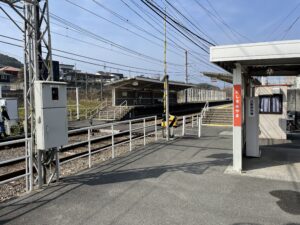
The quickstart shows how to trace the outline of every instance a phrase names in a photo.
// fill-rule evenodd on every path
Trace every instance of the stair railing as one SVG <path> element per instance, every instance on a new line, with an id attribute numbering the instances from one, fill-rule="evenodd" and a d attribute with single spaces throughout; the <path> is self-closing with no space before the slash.
<path id="1" fill-rule="evenodd" d="M 116 116 L 115 116 L 118 112 L 119 114 L 119 115 L 121 118 L 124 112 L 125 109 L 126 111 L 128 107 L 128 103 L 127 100 L 124 100 L 118 107 L 116 110 L 115 108 L 114 117 L 116 120 Z"/>
<path id="2" fill-rule="evenodd" d="M 107 107 L 108 103 L 107 99 L 104 99 L 106 100 L 102 102 L 89 112 L 89 119 L 93 119 L 96 115 L 98 115 L 100 111 L 106 107 Z"/>

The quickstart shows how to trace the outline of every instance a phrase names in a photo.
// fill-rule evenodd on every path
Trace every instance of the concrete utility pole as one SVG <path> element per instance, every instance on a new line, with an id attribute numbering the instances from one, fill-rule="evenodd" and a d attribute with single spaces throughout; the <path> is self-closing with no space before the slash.
<path id="1" fill-rule="evenodd" d="M 185 54 L 185 83 L 188 83 L 188 52 L 186 49 Z"/>
<path id="2" fill-rule="evenodd" d="M 164 24 L 164 35 L 165 33 L 164 40 L 164 111 L 166 122 L 166 140 L 168 141 L 170 136 L 169 121 L 169 78 L 167 74 L 167 34 L 166 15 L 166 9 L 165 7 Z"/>
<path id="3" fill-rule="evenodd" d="M 186 49 L 185 54 L 185 71 L 186 69 L 185 74 L 185 82 L 187 85 L 188 81 L 188 53 Z M 189 102 L 188 101 L 188 95 L 187 97 L 188 93 L 188 91 L 186 88 L 185 93 L 185 103 Z"/>

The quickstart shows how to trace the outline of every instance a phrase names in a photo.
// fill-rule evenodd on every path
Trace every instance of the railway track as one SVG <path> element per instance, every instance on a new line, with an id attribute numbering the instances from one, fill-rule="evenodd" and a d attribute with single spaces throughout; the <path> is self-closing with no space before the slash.
<path id="1" fill-rule="evenodd" d="M 84 140 L 86 141 L 81 141 L 77 143 L 70 144 L 60 149 L 60 153 L 66 153 L 66 152 L 75 150 L 88 144 L 88 140 Z M 25 168 L 21 168 L 23 169 L 18 169 L 12 172 L 7 173 L 0 175 L 0 182 L 15 177 L 25 174 Z M 121 132 L 113 135 L 115 138 L 114 145 L 118 145 L 123 143 L 127 143 L 129 140 L 129 138 L 123 139 L 123 137 L 125 137 L 129 135 L 129 131 L 124 131 L 126 132 Z M 87 154 L 89 150 L 85 150 L 71 155 L 60 158 L 60 162 L 64 162 L 72 159 L 79 158 L 79 157 Z M 6 167 L 13 167 L 17 165 L 25 162 L 24 158 L 19 160 L 5 163 L 0 165 L 0 169 Z M 111 139 L 111 135 L 107 135 L 107 136 L 91 139 L 91 144 L 102 143 L 100 142 L 110 141 Z M 100 147 L 92 149 L 91 152 L 101 152 L 101 150 L 106 150 L 112 146 L 111 142 L 110 144 L 106 144 Z M 132 140 L 135 140 L 141 138 L 145 134 L 143 134 L 139 132 L 133 132 L 132 135 Z M 153 130 L 148 130 L 148 133 L 155 131 Z M 79 133 L 74 134 L 76 135 L 73 134 L 73 136 L 79 135 Z M 16 144 L 17 147 L 20 144 Z"/>
<path id="2" fill-rule="evenodd" d="M 86 138 L 86 140 L 74 143 L 69 144 L 60 149 L 60 153 L 66 153 L 70 151 L 73 151 L 82 147 L 87 146 L 89 141 Z M 25 168 L 22 168 L 0 175 L 0 182 L 7 180 L 14 177 L 20 176 L 26 173 Z M 115 142 L 114 140 L 114 145 L 118 145 L 124 143 L 129 143 L 129 138 L 124 139 L 124 137 L 129 136 L 129 130 L 126 131 L 122 131 L 114 134 Z M 60 162 L 64 162 L 73 159 L 83 157 L 81 158 L 88 157 L 88 149 L 69 155 L 65 155 L 60 158 Z M 91 144 L 97 144 L 102 142 L 111 141 L 111 135 L 107 135 L 100 137 L 91 139 Z M 0 168 L 14 167 L 14 166 L 25 162 L 25 159 L 16 160 L 16 161 L 0 164 Z M 91 150 L 92 153 L 97 152 L 101 152 L 101 150 L 106 150 L 113 146 L 111 143 L 109 144 L 104 144 L 103 146 L 95 148 Z M 140 139 L 144 134 L 141 132 L 132 132 L 132 140 Z M 77 132 L 69 134 L 69 137 L 75 137 L 81 135 L 86 135 L 86 131 L 77 131 Z M 148 127 L 147 134 L 154 132 L 154 126 L 152 130 Z M 24 146 L 24 142 L 20 144 L 10 145 L 14 147 L 22 145 Z M 159 132 L 162 128 L 158 125 L 157 131 Z M 15 140 L 23 138 L 19 136 L 13 140 Z M 178 118 L 178 121 L 182 121 L 182 118 Z M 144 129 L 142 127 L 133 130 Z M 97 130 L 95 130 L 94 133 L 97 134 Z M 0 148 L 0 151 L 6 149 Z M 137 126 L 141 123 L 136 123 Z M 159 120 L 157 124 L 160 125 Z"/>

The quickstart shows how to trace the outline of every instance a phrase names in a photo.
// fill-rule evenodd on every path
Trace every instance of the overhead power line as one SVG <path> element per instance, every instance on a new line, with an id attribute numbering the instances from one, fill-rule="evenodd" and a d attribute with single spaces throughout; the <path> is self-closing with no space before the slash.
<path id="1" fill-rule="evenodd" d="M 147 0 L 140 0 L 146 5 L 154 12 L 160 17 L 163 19 L 164 19 L 165 15 L 167 19 L 166 22 L 174 28 L 181 34 L 186 38 L 197 46 L 205 52 L 208 53 L 208 50 L 203 47 L 193 40 L 185 33 L 182 31 L 177 27 L 176 26 L 180 26 L 180 28 L 181 28 L 185 27 L 183 26 L 176 21 L 168 15 L 166 14 L 153 4 Z M 206 40 L 209 43 L 213 45 L 213 44 Z M 175 25 L 174 26 L 174 23 L 177 24 Z M 169 20 L 170 18 L 171 22 Z M 187 29 L 186 27 L 185 29 Z"/>
<path id="2" fill-rule="evenodd" d="M 144 68 L 132 66 L 130 66 L 122 64 L 109 61 L 103 60 L 97 58 L 81 55 L 83 54 L 79 54 L 67 51 L 54 48 L 52 48 L 52 50 L 58 52 L 71 55 L 74 56 L 86 59 L 96 61 L 113 65 L 124 67 L 131 69 L 135 69 L 144 71 L 155 72 L 164 72 L 160 70 L 156 70 Z M 18 39 L 11 37 L 3 35 L 0 35 L 2 37 L 21 42 L 24 42 L 20 39 Z M 169 73 L 181 73 L 183 72 L 172 71 Z M 112 68 L 114 67 L 109 67 Z"/>

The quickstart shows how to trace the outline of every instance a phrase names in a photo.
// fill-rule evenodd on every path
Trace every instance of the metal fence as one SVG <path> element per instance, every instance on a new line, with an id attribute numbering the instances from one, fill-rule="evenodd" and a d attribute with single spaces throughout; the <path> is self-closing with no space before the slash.
<path id="1" fill-rule="evenodd" d="M 209 104 L 207 101 L 204 107 L 200 113 L 191 115 L 185 116 L 182 117 L 182 122 L 181 124 L 182 136 L 198 135 L 196 136 L 201 137 L 202 133 L 202 128 L 203 122 L 202 124 L 203 119 L 205 116 L 207 111 L 209 111 Z"/>
<path id="2" fill-rule="evenodd" d="M 133 141 L 140 139 L 143 140 L 143 145 L 146 145 L 146 138 L 154 135 L 154 140 L 157 141 L 158 135 L 157 116 L 152 116 L 148 117 L 105 124 L 93 126 L 72 130 L 68 132 L 69 136 L 69 144 L 63 147 L 58 151 L 61 153 L 63 149 L 69 149 L 81 145 L 87 146 L 87 152 L 76 157 L 71 158 L 60 163 L 60 156 L 56 161 L 58 167 L 56 179 L 59 179 L 60 166 L 72 161 L 82 158 L 87 158 L 88 165 L 89 169 L 92 165 L 92 155 L 104 151 L 111 150 L 111 158 L 116 158 L 116 147 L 122 144 L 128 144 L 128 150 L 132 152 L 133 146 Z M 0 161 L 0 166 L 5 166 L 10 164 L 10 163 L 23 161 L 25 164 L 25 173 L 11 178 L 0 181 L 0 185 L 6 184 L 19 179 L 24 178 L 26 179 L 26 191 L 31 191 L 33 188 L 33 158 L 29 151 L 28 153 L 25 146 L 24 150 L 24 155 L 14 158 Z M 30 138 L 28 139 L 23 139 L 0 143 L 0 147 L 7 147 L 13 145 L 20 144 L 29 145 L 31 140 Z M 103 148 L 93 150 L 92 145 L 97 141 L 106 140 L 110 138 L 110 144 Z M 122 135 L 128 137 L 122 142 L 115 140 Z M 77 132 L 81 134 L 81 138 L 72 138 L 71 134 L 77 134 Z M 82 135 L 85 131 L 86 136 Z"/>
<path id="3" fill-rule="evenodd" d="M 87 158 L 88 167 L 91 168 L 93 163 L 92 158 L 93 155 L 101 152 L 110 150 L 110 158 L 116 158 L 116 147 L 124 144 L 128 144 L 127 150 L 132 152 L 133 146 L 133 141 L 141 139 L 144 146 L 146 145 L 146 138 L 153 134 L 156 142 L 158 138 L 158 120 L 156 116 L 142 118 L 110 123 L 100 125 L 85 127 L 69 131 L 69 144 L 61 148 L 59 152 L 61 153 L 65 149 L 71 149 L 81 145 L 87 146 L 87 151 L 80 155 L 61 162 L 60 161 L 59 153 L 56 162 L 58 166 L 56 179 L 58 180 L 60 176 L 60 167 L 65 164 L 78 159 Z M 31 144 L 31 138 L 0 143 L 0 147 L 5 147 L 17 144 L 22 144 L 23 142 L 25 146 L 24 151 L 24 155 L 10 159 L 0 161 L 0 166 L 8 165 L 9 163 L 18 162 L 22 159 L 25 164 L 25 173 L 5 180 L 0 181 L 0 185 L 6 184 L 19 179 L 24 178 L 26 179 L 26 191 L 31 191 L 33 188 L 33 157 L 30 152 L 26 151 L 26 146 Z M 195 135 L 201 138 L 202 120 L 209 108 L 208 102 L 205 106 L 201 112 L 196 114 L 185 116 L 179 118 L 177 131 L 181 130 L 181 134 L 178 136 Z M 110 141 L 108 145 L 99 149 L 95 148 L 93 150 L 93 144 L 94 144 L 101 140 Z M 76 133 L 86 134 L 80 138 L 72 138 L 72 134 L 78 134 Z M 126 138 L 122 141 L 118 141 L 117 138 L 122 136 Z"/>

